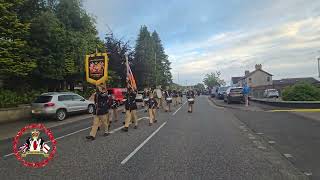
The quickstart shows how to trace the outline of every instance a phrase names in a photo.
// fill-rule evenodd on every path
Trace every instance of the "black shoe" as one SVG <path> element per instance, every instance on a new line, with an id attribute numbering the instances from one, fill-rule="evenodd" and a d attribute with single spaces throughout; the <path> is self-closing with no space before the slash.
<path id="1" fill-rule="evenodd" d="M 95 140 L 95 137 L 91 136 L 86 136 L 86 139 L 91 140 Z"/>
<path id="2" fill-rule="evenodd" d="M 147 112 L 147 110 L 146 110 L 143 112 Z"/>
<path id="3" fill-rule="evenodd" d="M 152 123 L 149 123 L 149 126 L 152 126 Z"/>
<path id="4" fill-rule="evenodd" d="M 122 131 L 127 132 L 128 132 L 128 128 L 126 127 L 125 127 L 121 129 Z"/>
<path id="5" fill-rule="evenodd" d="M 123 122 L 123 125 L 125 125 L 125 122 Z"/>
<path id="6" fill-rule="evenodd" d="M 137 129 L 139 127 L 135 126 L 134 125 L 134 129 Z"/>
<path id="7" fill-rule="evenodd" d="M 157 120 L 154 120 L 154 123 L 157 123 Z"/>
<path id="8" fill-rule="evenodd" d="M 97 131 L 101 130 L 100 129 L 100 127 L 98 127 Z"/>
<path id="9" fill-rule="evenodd" d="M 109 132 L 105 132 L 103 136 L 108 136 L 110 133 Z"/>

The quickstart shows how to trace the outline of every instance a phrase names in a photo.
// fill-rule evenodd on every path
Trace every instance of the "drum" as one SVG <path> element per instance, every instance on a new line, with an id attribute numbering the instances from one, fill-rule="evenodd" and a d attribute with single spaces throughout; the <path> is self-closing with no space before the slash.
<path id="1" fill-rule="evenodd" d="M 188 101 L 189 104 L 194 104 L 194 99 L 193 98 L 189 98 Z"/>
<path id="2" fill-rule="evenodd" d="M 171 98 L 166 98 L 167 103 L 172 103 L 172 98 L 170 97 Z"/>
<path id="3" fill-rule="evenodd" d="M 144 101 L 145 102 L 149 101 L 149 98 L 145 98 Z"/>

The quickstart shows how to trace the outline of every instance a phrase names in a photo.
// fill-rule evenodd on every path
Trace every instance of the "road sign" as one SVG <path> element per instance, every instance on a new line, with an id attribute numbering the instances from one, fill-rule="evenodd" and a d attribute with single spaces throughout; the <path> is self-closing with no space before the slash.
<path id="1" fill-rule="evenodd" d="M 96 53 L 94 54 L 86 55 L 85 62 L 86 80 L 90 83 L 96 85 L 102 84 L 106 82 L 108 78 L 108 63 L 109 59 L 108 58 L 107 53 Z"/>

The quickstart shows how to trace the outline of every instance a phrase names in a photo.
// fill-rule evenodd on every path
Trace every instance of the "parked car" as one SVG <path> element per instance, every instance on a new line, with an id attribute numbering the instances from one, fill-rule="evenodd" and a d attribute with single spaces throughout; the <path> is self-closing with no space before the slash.
<path id="1" fill-rule="evenodd" d="M 229 87 L 219 87 L 218 90 L 217 94 L 217 98 L 223 100 L 224 99 L 224 95 L 226 91 Z"/>
<path id="2" fill-rule="evenodd" d="M 75 93 L 69 92 L 51 92 L 47 93 L 44 93 L 37 97 L 35 101 L 31 103 L 31 107 L 32 115 L 35 117 L 55 117 L 56 119 L 61 121 L 65 119 L 69 114 L 82 112 L 93 113 L 94 109 L 94 102 L 86 100 L 86 99 L 79 95 Z"/>
<path id="3" fill-rule="evenodd" d="M 227 102 L 229 104 L 233 102 L 237 102 L 242 103 L 244 102 L 244 96 L 242 92 L 243 88 L 241 87 L 229 87 L 226 91 L 224 95 L 224 102 Z"/>
<path id="4" fill-rule="evenodd" d="M 115 99 L 119 104 L 123 104 L 125 98 L 125 94 L 127 90 L 124 88 L 108 88 L 107 91 L 108 89 L 108 94 L 112 94 L 115 98 Z"/>
<path id="5" fill-rule="evenodd" d="M 267 98 L 279 98 L 279 92 L 275 89 L 266 89 L 264 92 L 264 97 Z"/>
<path id="6" fill-rule="evenodd" d="M 210 94 L 211 98 L 212 98 L 216 97 L 218 88 L 217 87 L 213 87 L 211 90 Z"/>
<path id="7" fill-rule="evenodd" d="M 137 95 L 136 93 L 136 99 L 135 97 L 136 101 L 137 102 L 143 102 L 143 95 L 144 91 L 138 91 Z"/>

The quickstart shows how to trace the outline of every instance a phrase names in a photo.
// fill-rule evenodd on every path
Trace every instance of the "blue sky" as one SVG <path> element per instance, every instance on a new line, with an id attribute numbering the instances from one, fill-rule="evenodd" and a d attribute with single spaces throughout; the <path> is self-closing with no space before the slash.
<path id="1" fill-rule="evenodd" d="M 99 35 L 102 39 L 109 26 L 118 37 L 130 41 L 134 45 L 140 25 L 147 25 L 150 31 L 155 30 L 159 33 L 166 51 L 172 64 L 172 72 L 175 82 L 188 85 L 201 82 L 206 73 L 220 71 L 224 79 L 229 83 L 231 76 L 242 76 L 245 70 L 254 70 L 254 65 L 258 63 L 262 64 L 262 68 L 274 75 L 274 79 L 293 77 L 316 77 L 318 73 L 316 57 L 320 56 L 320 1 L 312 0 L 232 0 L 219 1 L 215 0 L 135 0 L 84 0 L 84 8 L 96 18 Z"/>

